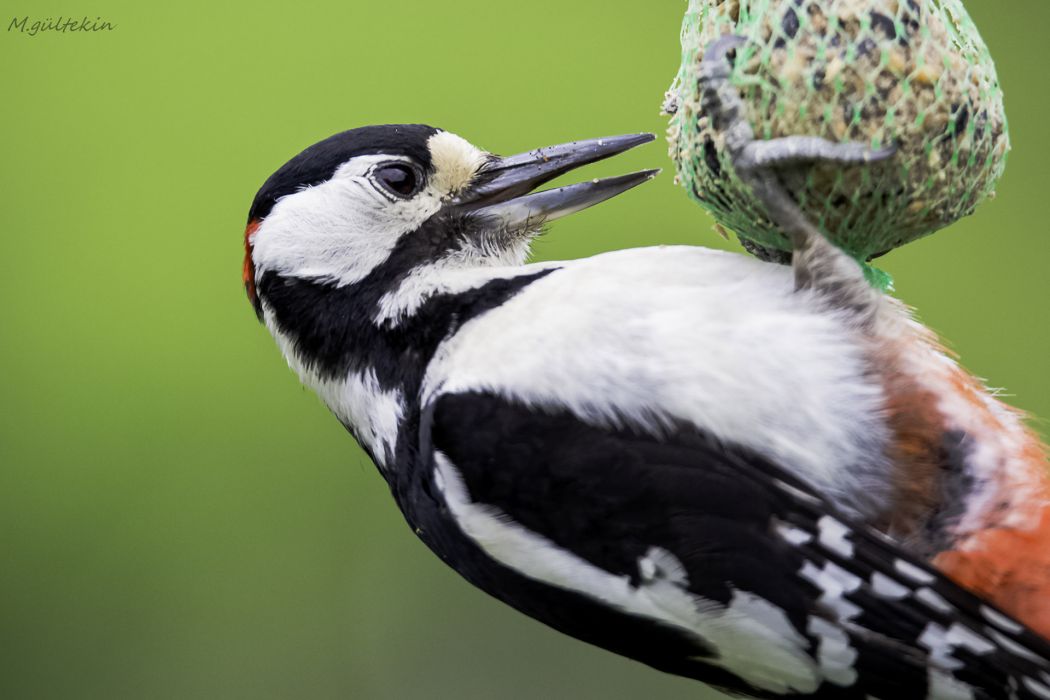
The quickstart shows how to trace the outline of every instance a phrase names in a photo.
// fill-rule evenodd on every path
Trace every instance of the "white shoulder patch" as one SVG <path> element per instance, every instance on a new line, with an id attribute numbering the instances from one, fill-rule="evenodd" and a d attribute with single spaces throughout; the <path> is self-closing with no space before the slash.
<path id="1" fill-rule="evenodd" d="M 862 517 L 881 510 L 891 495 L 883 475 L 888 430 L 882 418 L 883 392 L 869 370 L 866 347 L 846 320 L 826 310 L 808 294 L 794 292 L 790 269 L 733 254 L 693 247 L 665 247 L 617 251 L 567 263 L 529 286 L 502 305 L 468 322 L 438 349 L 424 382 L 424 402 L 432 398 L 436 386 L 447 392 L 486 390 L 528 405 L 568 409 L 583 420 L 601 426 L 635 425 L 656 433 L 676 422 L 692 423 L 717 438 L 754 449 L 806 480 L 850 515 Z"/>

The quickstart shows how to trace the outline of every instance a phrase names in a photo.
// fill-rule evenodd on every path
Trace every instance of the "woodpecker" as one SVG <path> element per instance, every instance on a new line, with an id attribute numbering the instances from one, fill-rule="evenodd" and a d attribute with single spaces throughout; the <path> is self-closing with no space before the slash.
<path id="1" fill-rule="evenodd" d="M 538 191 L 556 176 L 653 140 L 644 134 L 574 142 L 508 157 L 496 157 L 449 132 L 419 124 L 373 126 L 344 131 L 305 149 L 267 179 L 250 206 L 243 277 L 250 301 L 299 379 L 315 391 L 376 464 L 410 526 L 426 545 L 474 586 L 559 631 L 662 670 L 752 697 L 879 698 L 1050 698 L 1050 614 L 1043 606 L 1050 578 L 1047 466 L 1040 446 L 1020 419 L 954 362 L 903 305 L 869 287 L 858 264 L 829 243 L 801 213 L 777 178 L 777 170 L 822 160 L 853 168 L 894 154 L 853 145 L 755 141 L 724 81 L 730 40 L 708 52 L 705 96 L 739 172 L 796 248 L 791 267 L 701 247 L 667 246 L 616 251 L 578 260 L 526 264 L 529 243 L 549 222 L 615 196 L 654 177 L 654 170 Z"/>

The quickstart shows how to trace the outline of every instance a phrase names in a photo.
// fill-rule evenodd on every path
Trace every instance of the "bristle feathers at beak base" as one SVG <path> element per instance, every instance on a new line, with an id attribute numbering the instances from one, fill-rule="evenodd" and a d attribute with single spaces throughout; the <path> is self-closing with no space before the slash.
<path id="1" fill-rule="evenodd" d="M 451 202 L 459 212 L 487 220 L 504 229 L 534 232 L 546 223 L 605 201 L 654 177 L 660 170 L 647 170 L 616 177 L 590 181 L 534 193 L 536 188 L 576 168 L 608 158 L 655 139 L 652 134 L 633 134 L 574 142 L 539 149 L 503 158 L 491 157 L 479 168 L 472 184 Z"/>

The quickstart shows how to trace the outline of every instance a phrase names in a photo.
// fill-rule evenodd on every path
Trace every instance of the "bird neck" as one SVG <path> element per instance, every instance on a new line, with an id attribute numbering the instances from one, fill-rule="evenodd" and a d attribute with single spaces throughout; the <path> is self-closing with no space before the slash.
<path id="1" fill-rule="evenodd" d="M 419 410 L 418 397 L 426 368 L 441 342 L 469 320 L 501 304 L 529 284 L 554 269 L 549 266 L 536 269 L 531 267 L 479 268 L 470 274 L 446 276 L 407 275 L 393 286 L 363 283 L 340 286 L 331 283 L 266 273 L 258 282 L 266 322 L 288 362 L 305 384 L 315 391 L 384 472 L 402 454 L 401 430 Z"/>

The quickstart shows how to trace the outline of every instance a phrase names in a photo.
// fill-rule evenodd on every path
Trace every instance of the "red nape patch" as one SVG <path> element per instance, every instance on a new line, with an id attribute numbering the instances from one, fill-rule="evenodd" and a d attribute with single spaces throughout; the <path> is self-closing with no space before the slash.
<path id="1" fill-rule="evenodd" d="M 257 315 L 261 316 L 261 306 L 257 294 L 255 282 L 255 271 L 252 253 L 253 246 L 251 238 L 258 228 L 261 220 L 255 219 L 248 223 L 244 236 L 245 256 L 243 270 L 243 282 L 249 299 L 256 311 Z"/>

